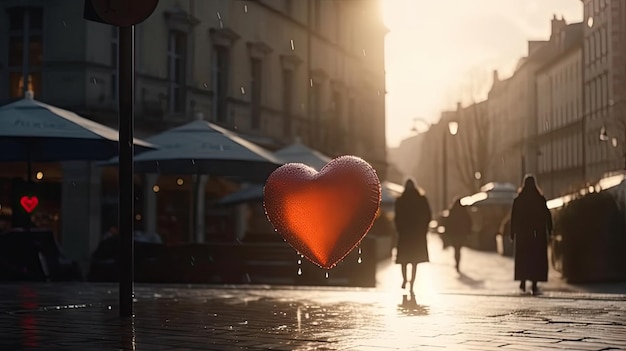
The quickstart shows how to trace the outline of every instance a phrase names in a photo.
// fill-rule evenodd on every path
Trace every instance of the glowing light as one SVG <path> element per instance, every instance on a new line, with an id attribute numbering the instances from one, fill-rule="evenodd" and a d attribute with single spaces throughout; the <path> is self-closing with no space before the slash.
<path id="1" fill-rule="evenodd" d="M 152 189 L 154 191 L 152 192 L 158 193 L 160 191 L 160 187 L 158 185 L 154 185 Z"/>
<path id="2" fill-rule="evenodd" d="M 36 179 L 39 180 L 43 179 L 44 177 L 44 173 L 40 171 L 36 173 Z"/>
<path id="3" fill-rule="evenodd" d="M 448 124 L 449 131 L 451 135 L 455 135 L 458 133 L 458 129 L 459 127 L 458 122 L 452 121 Z"/>
<path id="4" fill-rule="evenodd" d="M 182 178 L 178 178 L 176 181 L 176 183 L 178 186 L 182 186 L 184 184 L 184 180 Z"/>

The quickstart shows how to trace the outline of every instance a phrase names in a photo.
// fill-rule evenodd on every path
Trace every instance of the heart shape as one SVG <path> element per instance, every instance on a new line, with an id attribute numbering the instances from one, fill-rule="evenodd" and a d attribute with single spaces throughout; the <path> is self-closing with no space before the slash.
<path id="1" fill-rule="evenodd" d="M 38 205 L 39 201 L 37 197 L 35 196 L 30 197 L 28 196 L 24 196 L 20 198 L 20 203 L 23 208 L 26 212 L 30 214 Z"/>
<path id="2" fill-rule="evenodd" d="M 353 156 L 342 156 L 332 160 L 318 172 L 311 167 L 300 163 L 288 163 L 275 170 L 269 177 L 264 188 L 264 206 L 266 215 L 277 232 L 297 251 L 322 268 L 329 269 L 333 267 L 358 245 L 371 227 L 378 211 L 381 199 L 381 185 L 375 170 L 363 159 Z"/>

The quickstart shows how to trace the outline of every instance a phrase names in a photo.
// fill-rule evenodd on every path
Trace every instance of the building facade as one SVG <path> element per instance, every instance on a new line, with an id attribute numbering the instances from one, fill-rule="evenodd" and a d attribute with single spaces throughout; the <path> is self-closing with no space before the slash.
<path id="1" fill-rule="evenodd" d="M 231 1 L 161 0 L 153 14 L 144 22 L 135 27 L 135 124 L 137 137 L 145 137 L 195 119 L 203 119 L 236 131 L 249 140 L 270 149 L 280 148 L 298 138 L 311 147 L 330 155 L 352 154 L 362 157 L 374 166 L 383 181 L 386 171 L 384 39 L 387 31 L 383 24 L 378 0 L 351 1 L 287 0 Z M 0 8 L 0 104 L 21 98 L 25 83 L 39 101 L 70 110 L 111 127 L 117 128 L 118 60 L 118 30 L 112 26 L 83 20 L 84 0 L 1 0 Z M 83 261 L 96 245 L 103 229 L 100 223 L 100 201 L 116 197 L 101 193 L 100 183 L 109 182 L 97 166 L 84 162 L 62 164 L 59 181 L 63 189 L 58 202 L 64 204 L 60 220 L 63 236 L 90 233 L 90 238 L 70 250 L 70 255 Z M 145 178 L 143 202 L 156 201 L 152 184 L 157 180 Z M 156 215 L 142 214 L 141 219 L 150 221 L 153 229 Z M 154 203 L 147 203 L 137 207 L 156 209 Z M 86 199 L 88 206 L 77 199 Z"/>
<path id="2" fill-rule="evenodd" d="M 584 38 L 583 49 L 584 60 L 583 81 L 585 132 L 585 145 L 586 171 L 588 180 L 592 181 L 614 171 L 624 169 L 624 160 L 626 125 L 625 118 L 626 108 L 626 55 L 626 3 L 619 0 L 584 0 L 583 33 Z"/>
<path id="3" fill-rule="evenodd" d="M 550 44 L 558 48 L 555 58 L 542 67 L 537 73 L 537 139 L 538 155 L 537 176 L 544 193 L 548 198 L 552 198 L 576 191 L 585 185 L 586 176 L 584 171 L 583 110 L 582 76 L 583 72 L 582 41 L 583 23 L 575 23 L 563 27 L 559 27 L 552 33 Z"/>

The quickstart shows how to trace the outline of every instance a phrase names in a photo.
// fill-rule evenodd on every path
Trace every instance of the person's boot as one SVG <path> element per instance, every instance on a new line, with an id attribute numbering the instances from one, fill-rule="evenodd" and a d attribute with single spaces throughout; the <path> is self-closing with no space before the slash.
<path id="1" fill-rule="evenodd" d="M 526 282 L 525 280 L 521 280 L 520 283 L 519 287 L 522 292 L 525 292 L 526 290 Z"/>
<path id="2" fill-rule="evenodd" d="M 534 295 L 538 295 L 539 291 L 538 289 L 537 282 L 534 282 L 533 280 L 532 287 L 532 294 Z"/>
<path id="3" fill-rule="evenodd" d="M 406 280 L 403 280 L 402 285 L 402 287 L 400 288 L 405 289 L 407 282 Z"/>

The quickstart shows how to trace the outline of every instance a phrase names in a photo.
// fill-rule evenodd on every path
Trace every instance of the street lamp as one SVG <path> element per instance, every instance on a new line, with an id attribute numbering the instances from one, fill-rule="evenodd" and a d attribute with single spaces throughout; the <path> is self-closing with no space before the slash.
<path id="1" fill-rule="evenodd" d="M 448 202 L 448 168 L 447 160 L 448 162 L 447 151 L 447 137 L 448 133 L 444 131 L 443 140 L 443 147 L 442 151 L 443 161 L 443 206 L 445 210 Z M 450 135 L 455 136 L 458 132 L 459 126 L 458 122 L 454 121 L 450 121 L 448 124 L 448 131 Z"/>
<path id="2" fill-rule="evenodd" d="M 611 141 L 611 145 L 615 151 L 618 145 L 618 141 L 616 137 L 610 138 L 606 129 L 603 125 L 600 130 L 599 140 L 602 142 L 606 142 L 610 140 Z M 624 168 L 626 171 L 626 151 L 622 155 L 624 159 Z"/>

